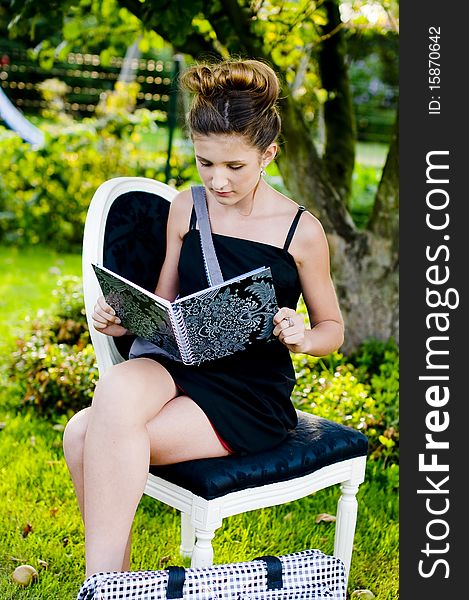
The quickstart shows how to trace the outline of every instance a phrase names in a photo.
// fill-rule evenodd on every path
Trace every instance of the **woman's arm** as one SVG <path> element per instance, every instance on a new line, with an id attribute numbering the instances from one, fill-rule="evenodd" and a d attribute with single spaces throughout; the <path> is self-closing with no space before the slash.
<path id="1" fill-rule="evenodd" d="M 315 356 L 324 356 L 336 350 L 342 345 L 344 337 L 344 325 L 330 273 L 329 250 L 326 236 L 320 222 L 310 213 L 306 212 L 300 220 L 289 250 L 295 259 L 299 274 L 303 296 L 311 325 L 311 329 L 305 329 L 304 317 L 292 309 L 284 307 L 275 315 L 274 320 L 275 327 L 274 332 L 291 352 L 309 354 Z"/>
<path id="2" fill-rule="evenodd" d="M 187 230 L 192 203 L 190 192 L 181 192 L 171 202 L 167 225 L 167 239 L 165 260 L 161 270 L 155 293 L 160 296 L 170 301 L 174 300 L 178 293 L 179 284 L 178 275 L 178 261 L 183 238 Z M 96 302 L 92 316 L 93 326 L 99 331 L 110 336 L 117 337 L 128 334 L 128 330 L 120 325 L 120 321 L 111 306 L 105 301 L 104 296 L 100 296 Z"/>
<path id="3" fill-rule="evenodd" d="M 178 266 L 180 253 L 184 236 L 187 232 L 192 204 L 191 192 L 187 190 L 180 193 L 172 200 L 168 217 L 167 228 L 166 257 L 163 264 L 155 291 L 156 294 L 170 301 L 174 300 L 179 292 Z"/>

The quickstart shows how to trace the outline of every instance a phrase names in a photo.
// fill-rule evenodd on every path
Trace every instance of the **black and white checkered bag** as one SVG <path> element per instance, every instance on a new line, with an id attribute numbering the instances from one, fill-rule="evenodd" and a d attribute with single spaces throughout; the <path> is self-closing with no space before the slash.
<path id="1" fill-rule="evenodd" d="M 316 549 L 309 549 L 299 552 L 282 556 L 264 556 L 251 561 L 217 565 L 195 568 L 170 567 L 166 570 L 98 573 L 86 579 L 80 589 L 76 600 L 258 600 L 346 600 L 346 575 L 344 565 L 340 559 L 327 555 Z"/>

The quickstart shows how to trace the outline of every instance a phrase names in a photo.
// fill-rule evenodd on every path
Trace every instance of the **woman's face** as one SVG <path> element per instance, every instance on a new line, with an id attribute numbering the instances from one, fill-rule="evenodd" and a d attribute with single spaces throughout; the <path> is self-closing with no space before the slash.
<path id="1" fill-rule="evenodd" d="M 220 204 L 228 206 L 236 204 L 245 199 L 251 200 L 255 188 L 259 181 L 261 168 L 274 158 L 277 146 L 273 144 L 261 155 L 258 149 L 249 144 L 239 135 L 210 134 L 206 136 L 194 135 L 193 140 L 198 172 L 204 185 L 211 194 Z"/>

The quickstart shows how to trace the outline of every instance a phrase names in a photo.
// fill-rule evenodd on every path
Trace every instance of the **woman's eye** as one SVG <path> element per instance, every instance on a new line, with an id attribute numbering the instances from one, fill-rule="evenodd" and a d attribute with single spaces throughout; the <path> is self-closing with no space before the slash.
<path id="1" fill-rule="evenodd" d="M 210 163 L 204 162 L 200 160 L 198 161 L 201 167 L 207 168 L 212 166 L 212 163 Z M 238 170 L 242 168 L 243 168 L 244 165 L 235 165 L 237 166 L 228 165 L 229 169 L 232 170 Z"/>

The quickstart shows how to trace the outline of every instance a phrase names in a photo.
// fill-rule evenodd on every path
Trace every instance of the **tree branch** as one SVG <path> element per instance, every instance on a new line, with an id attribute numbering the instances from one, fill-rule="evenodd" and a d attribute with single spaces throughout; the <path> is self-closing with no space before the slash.
<path id="1" fill-rule="evenodd" d="M 130 12 L 136 16 L 143 24 L 143 17 L 144 13 L 145 5 L 137 0 L 119 0 L 119 4 L 125 8 Z"/>
<path id="2" fill-rule="evenodd" d="M 261 43 L 254 36 L 251 31 L 251 14 L 249 17 L 247 13 L 239 4 L 237 0 L 220 0 L 221 5 L 233 31 L 239 39 L 239 45 L 249 54 L 258 58 L 265 58 Z M 212 22 L 213 29 L 221 22 L 215 18 Z M 219 35 L 223 35 L 221 31 Z M 222 41 L 225 43 L 226 39 Z"/>
<path id="3" fill-rule="evenodd" d="M 196 57 L 207 55 L 213 58 L 221 58 L 221 54 L 215 46 L 201 35 L 193 31 L 186 37 L 183 43 L 179 44 L 174 44 L 171 33 L 174 33 L 164 27 L 164 19 L 155 19 L 155 7 L 151 3 L 143 3 L 138 0 L 119 0 L 119 4 L 128 10 L 141 21 L 144 27 L 149 27 L 174 47 L 176 51 Z"/>
<path id="4" fill-rule="evenodd" d="M 283 6 L 277 14 L 275 20 L 280 23 L 286 26 L 287 30 L 281 33 L 275 41 L 275 46 L 278 46 L 285 42 L 286 39 L 290 36 L 297 25 L 304 22 L 307 18 L 311 17 L 316 10 L 317 8 L 315 4 L 312 6 L 310 5 L 304 8 L 301 12 L 297 14 L 295 19 L 291 22 L 283 21 L 279 17 L 283 9 Z M 314 24 L 312 17 L 310 21 Z"/>

